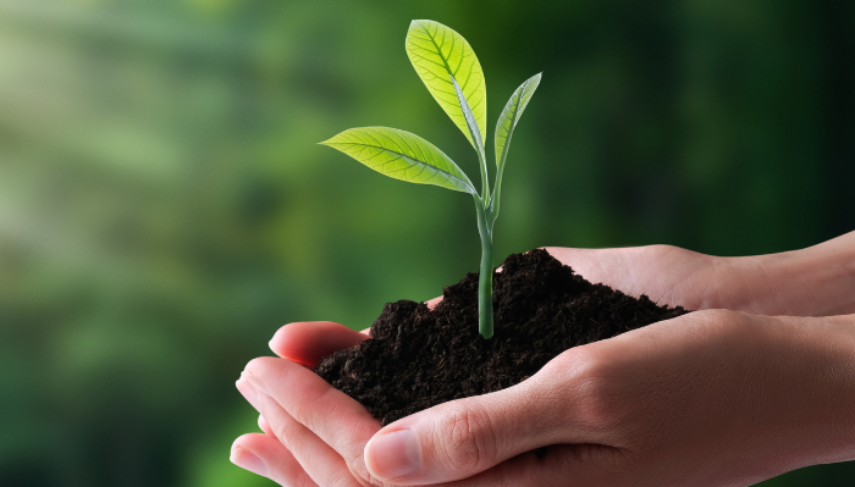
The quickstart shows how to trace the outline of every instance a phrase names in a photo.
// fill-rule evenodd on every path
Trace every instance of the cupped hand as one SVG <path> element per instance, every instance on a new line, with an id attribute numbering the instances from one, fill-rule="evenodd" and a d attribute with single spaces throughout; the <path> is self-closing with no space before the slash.
<path id="1" fill-rule="evenodd" d="M 232 462 L 256 473 L 269 477 L 283 485 L 288 485 L 285 479 L 322 480 L 320 472 L 310 476 L 307 471 L 335 470 L 327 464 L 303 457 L 308 444 L 324 444 L 324 440 L 293 417 L 286 408 L 269 405 L 267 414 L 275 428 L 266 422 L 258 390 L 249 379 L 243 376 L 236 386 L 261 414 L 259 422 L 264 432 L 245 435 L 235 440 L 232 450 Z M 548 248 L 549 252 L 563 263 L 574 266 L 577 272 L 595 282 L 602 282 L 630 293 L 645 282 L 644 276 L 661 274 L 667 268 L 680 268 L 680 273 L 670 275 L 687 276 L 712 266 L 707 256 L 668 246 L 656 246 L 637 249 L 607 249 L 599 250 Z M 291 395 L 281 398 L 284 404 L 296 409 L 307 400 L 301 389 L 313 387 L 334 397 L 342 403 L 354 402 L 344 394 L 337 395 L 329 385 L 307 370 L 292 365 L 298 364 L 311 368 L 327 355 L 335 351 L 356 345 L 368 336 L 338 324 L 329 322 L 292 323 L 281 328 L 270 342 L 271 349 L 280 357 L 288 360 L 260 359 L 250 363 L 260 367 L 260 363 L 279 369 L 279 375 L 297 380 L 297 387 L 290 386 Z M 679 297 L 672 291 L 680 289 L 690 297 L 695 290 L 691 286 L 661 286 L 653 295 L 654 300 Z M 350 461 L 356 464 L 347 470 L 355 470 L 362 484 L 368 482 L 368 472 L 360 457 Z M 427 302 L 433 308 L 442 298 L 438 297 Z M 288 434 L 283 429 L 295 430 L 300 435 Z M 294 441 L 295 437 L 303 438 L 302 443 Z M 340 427 L 348 429 L 345 421 Z M 311 441 L 305 439 L 312 432 Z M 377 423 L 374 432 L 381 429 Z M 334 463 L 340 466 L 343 459 Z"/>
<path id="2" fill-rule="evenodd" d="M 235 444 L 238 464 L 253 467 L 244 457 L 252 453 L 265 474 L 283 485 L 389 485 L 544 486 L 555 485 L 602 486 L 712 486 L 747 485 L 804 465 L 855 459 L 855 419 L 850 406 L 855 398 L 855 372 L 850 355 L 855 338 L 855 316 L 827 318 L 762 317 L 717 309 L 682 316 L 564 352 L 528 380 L 502 391 L 454 401 L 411 415 L 383 428 L 360 405 L 300 365 L 281 358 L 260 358 L 250 362 L 238 387 L 266 418 L 268 434 L 241 437 Z"/>
<path id="3" fill-rule="evenodd" d="M 726 370 L 714 367 L 714 363 L 738 364 L 727 369 L 732 377 L 745 378 L 738 365 L 756 365 L 761 355 L 733 337 L 715 341 L 711 330 L 749 331 L 744 324 L 765 318 L 721 313 L 688 315 L 564 353 L 531 379 L 501 392 L 447 403 L 403 419 L 383 429 L 362 407 L 299 364 L 311 367 L 327 353 L 359 343 L 366 336 L 332 323 L 297 323 L 281 328 L 270 345 L 282 359 L 264 358 L 252 361 L 238 387 L 267 421 L 259 421 L 265 433 L 244 435 L 234 443 L 232 461 L 285 485 L 390 485 L 389 477 L 402 473 L 401 464 L 414 458 L 421 467 L 392 481 L 397 484 L 420 484 L 453 481 L 462 485 L 546 485 L 565 474 L 583 485 L 619 485 L 632 475 L 631 485 L 645 485 L 643 479 L 658 475 L 655 485 L 669 485 L 667 476 L 681 469 L 655 472 L 656 456 L 670 450 L 655 447 L 680 443 L 681 434 L 691 443 L 666 455 L 668 465 L 682 459 L 684 468 L 702 456 L 718 465 L 723 428 L 691 430 L 686 425 L 711 425 L 711 412 L 726 420 L 740 417 L 726 412 L 761 411 L 760 406 L 731 409 L 724 407 L 743 397 L 737 387 L 721 390 L 728 383 Z M 727 290 L 715 282 L 732 283 L 737 271 L 747 266 L 672 247 L 658 246 L 635 249 L 547 249 L 593 282 L 603 282 L 635 296 L 644 292 L 660 303 L 699 308 L 727 305 Z M 740 475 L 759 478 L 791 467 L 807 457 L 770 443 L 778 457 L 748 464 L 764 466 Z M 673 340 L 693 338 L 698 351 L 714 342 L 735 345 L 692 355 L 694 363 L 673 360 L 692 348 Z M 416 437 L 418 447 L 393 448 L 391 453 L 382 454 L 385 440 L 406 440 Z M 696 399 L 710 397 L 703 391 L 719 391 L 722 400 L 703 410 Z M 683 427 L 676 438 L 668 438 L 662 421 Z M 601 377 L 606 363 L 609 377 L 623 380 L 623 387 L 593 378 Z M 612 343 L 624 343 L 622 352 L 607 360 L 609 348 Z M 619 406 L 648 404 L 642 411 L 622 412 Z M 615 415 L 647 419 L 633 423 L 616 421 Z M 725 352 L 742 352 L 741 360 L 729 360 Z M 794 410 L 781 416 L 804 418 L 803 411 Z M 762 380 L 757 380 L 749 390 L 765 391 Z M 612 423 L 624 425 L 624 430 L 599 428 Z M 736 305 L 745 297 L 730 290 Z M 608 395 L 583 394 L 589 387 Z M 644 363 L 660 367 L 645 374 Z M 631 436 L 628 431 L 662 433 Z M 734 443 L 732 451 L 743 452 L 742 444 Z M 750 428 L 731 428 L 727 431 L 750 432 Z M 608 464 L 607 477 L 596 476 Z M 560 418 L 567 420 L 563 429 L 555 422 Z M 693 485 L 727 485 L 699 481 Z M 671 412 L 659 418 L 654 413 L 660 410 Z M 683 411 L 672 411 L 674 405 L 683 405 Z M 678 376 L 679 370 L 696 372 Z M 710 433 L 709 442 L 698 439 Z M 721 379 L 713 385 L 703 380 Z M 781 369 L 775 378 L 786 377 Z M 558 431 L 574 435 L 560 437 Z"/>
<path id="4" fill-rule="evenodd" d="M 460 485 L 691 486 L 748 485 L 798 467 L 855 458 L 855 415 L 850 408 L 855 396 L 855 367 L 852 363 L 855 317 L 815 318 L 764 317 L 714 309 L 682 316 L 564 352 L 527 381 L 502 391 L 454 401 L 411 415 L 385 427 L 367 443 L 364 459 L 374 478 L 396 485 L 431 485 L 460 480 Z"/>

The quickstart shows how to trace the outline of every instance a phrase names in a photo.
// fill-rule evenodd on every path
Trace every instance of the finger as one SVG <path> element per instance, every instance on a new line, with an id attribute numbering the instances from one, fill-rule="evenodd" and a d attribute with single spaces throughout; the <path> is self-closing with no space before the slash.
<path id="1" fill-rule="evenodd" d="M 249 382 L 249 388 L 253 389 L 253 393 L 258 406 L 265 418 L 269 423 L 275 435 L 283 445 L 290 452 L 312 480 L 322 486 L 353 487 L 361 487 L 349 470 L 348 466 L 342 457 L 310 430 L 298 422 L 289 414 L 272 398 Z"/>
<path id="2" fill-rule="evenodd" d="M 425 302 L 426 306 L 431 310 L 435 309 L 436 306 L 442 301 L 443 297 L 444 296 L 439 296 L 437 297 Z"/>
<path id="3" fill-rule="evenodd" d="M 256 433 L 250 433 L 237 438 L 232 446 L 230 458 L 231 462 L 244 469 L 268 478 L 284 486 L 295 486 L 314 487 L 318 486 L 305 471 L 287 448 L 274 438 L 264 434 Z"/>
<path id="4" fill-rule="evenodd" d="M 260 409 L 257 394 L 246 379 L 243 379 L 243 373 L 241 377 L 236 383 L 236 387 L 247 400 L 256 410 L 260 412 Z M 275 433 L 272 428 L 266 420 L 263 415 L 259 414 L 257 422 L 261 431 L 268 435 L 275 437 Z"/>
<path id="5" fill-rule="evenodd" d="M 270 342 L 270 348 L 279 356 L 312 368 L 316 366 L 323 358 L 339 350 L 350 348 L 360 343 L 368 337 L 339 323 L 320 321 L 322 322 L 299 322 L 286 325 L 280 328 L 274 335 Z"/>
<path id="6" fill-rule="evenodd" d="M 514 456 L 545 446 L 563 443 L 592 443 L 600 439 L 594 426 L 580 419 L 577 391 L 572 385 L 572 368 L 566 368 L 563 374 L 536 375 L 516 386 L 492 393 L 448 402 L 404 418 L 387 426 L 373 437 L 365 447 L 365 463 L 370 473 L 375 477 L 387 482 L 406 485 L 419 485 L 452 481 L 469 477 L 489 469 Z M 571 357 L 563 359 L 572 362 L 580 359 Z"/>
<path id="7" fill-rule="evenodd" d="M 258 424 L 261 431 L 268 435 L 275 436 L 272 431 L 271 427 L 270 426 L 264 418 L 263 416 L 259 415 L 258 420 Z"/>
<path id="8" fill-rule="evenodd" d="M 245 377 L 258 391 L 273 398 L 280 406 L 282 410 L 335 451 L 357 475 L 367 479 L 369 475 L 363 460 L 364 445 L 380 428 L 379 422 L 360 404 L 332 386 L 310 370 L 287 360 L 268 357 L 253 359 L 246 367 Z M 267 413 L 262 413 L 280 439 L 287 441 L 280 436 L 273 419 Z"/>

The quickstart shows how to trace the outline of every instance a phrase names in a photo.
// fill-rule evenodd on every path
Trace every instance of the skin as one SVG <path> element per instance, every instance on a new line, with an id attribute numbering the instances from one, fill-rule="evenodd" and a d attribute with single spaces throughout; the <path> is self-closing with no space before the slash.
<path id="1" fill-rule="evenodd" d="M 281 328 L 270 343 L 277 356 L 251 360 L 236 386 L 261 415 L 262 432 L 240 436 L 233 445 L 232 462 L 284 485 L 315 486 L 420 485 L 745 486 L 802 466 L 855 459 L 855 313 L 855 232 L 808 249 L 769 256 L 720 258 L 665 246 L 599 250 L 548 248 L 549 252 L 593 282 L 602 282 L 636 296 L 642 291 L 658 302 L 704 310 L 563 352 L 529 380 L 502 391 L 446 403 L 402 419 L 383 428 L 363 407 L 307 369 L 328 353 L 360 342 L 367 336 L 331 322 L 294 323 Z M 401 462 L 414 459 L 417 469 L 405 474 Z"/>

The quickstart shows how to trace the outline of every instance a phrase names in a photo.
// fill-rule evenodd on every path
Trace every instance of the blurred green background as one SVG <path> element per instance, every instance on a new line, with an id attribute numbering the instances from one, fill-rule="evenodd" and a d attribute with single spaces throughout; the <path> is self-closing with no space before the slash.
<path id="1" fill-rule="evenodd" d="M 462 32 L 477 52 L 487 77 L 490 124 L 516 85 L 541 70 L 545 76 L 515 135 L 505 180 L 503 213 L 496 230 L 496 259 L 539 246 L 619 246 L 667 243 L 721 256 L 767 253 L 807 246 L 855 229 L 851 184 L 855 179 L 855 4 L 850 0 L 557 0 L 553 1 L 207 0 L 0 0 L 0 485 L 13 487 L 260 486 L 272 484 L 227 462 L 232 439 L 255 428 L 256 416 L 232 386 L 247 360 L 268 352 L 266 342 L 283 322 L 325 319 L 365 328 L 388 300 L 431 298 L 478 266 L 480 250 L 472 205 L 467 195 L 388 179 L 317 143 L 351 126 L 384 125 L 412 131 L 435 143 L 477 179 L 475 157 L 464 138 L 429 95 L 406 59 L 404 40 L 410 19 L 429 17 Z M 764 483 L 767 487 L 854 485 L 855 464 L 807 468 Z"/>

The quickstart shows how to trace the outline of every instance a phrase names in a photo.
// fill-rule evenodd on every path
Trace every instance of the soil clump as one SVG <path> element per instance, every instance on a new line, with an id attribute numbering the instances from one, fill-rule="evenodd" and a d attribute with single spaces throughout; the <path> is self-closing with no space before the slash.
<path id="1" fill-rule="evenodd" d="M 602 284 L 592 284 L 543 250 L 538 249 L 527 253 L 510 255 L 504 262 L 502 272 L 494 273 L 494 337 L 486 341 L 479 335 L 477 302 L 478 274 L 469 273 L 458 284 L 444 288 L 443 299 L 432 312 L 425 304 L 406 300 L 387 304 L 372 326 L 369 339 L 354 347 L 331 354 L 317 365 L 314 371 L 331 384 L 365 406 L 384 426 L 400 418 L 447 401 L 491 392 L 512 386 L 533 375 L 550 360 L 569 348 L 608 338 L 659 321 L 673 318 L 688 312 L 680 307 L 659 306 L 644 295 L 637 299 Z"/>

